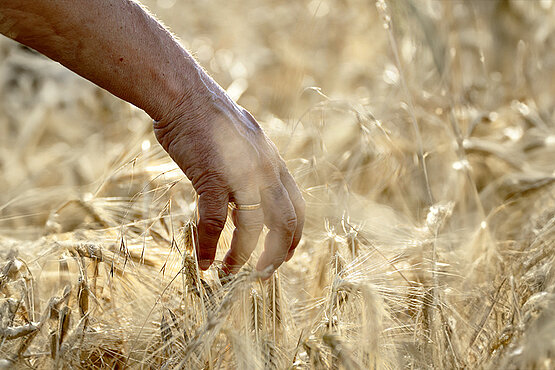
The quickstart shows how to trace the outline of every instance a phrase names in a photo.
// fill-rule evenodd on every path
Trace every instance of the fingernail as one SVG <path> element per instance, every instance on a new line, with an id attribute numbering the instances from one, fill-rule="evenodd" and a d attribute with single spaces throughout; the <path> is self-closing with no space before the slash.
<path id="1" fill-rule="evenodd" d="M 211 263 L 211 261 L 209 260 L 200 260 L 199 262 L 199 266 L 201 270 L 206 270 L 210 267 Z"/>

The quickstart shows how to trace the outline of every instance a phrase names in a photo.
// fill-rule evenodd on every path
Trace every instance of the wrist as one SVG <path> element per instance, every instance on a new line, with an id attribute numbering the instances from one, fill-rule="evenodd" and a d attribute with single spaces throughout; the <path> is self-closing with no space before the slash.
<path id="1" fill-rule="evenodd" d="M 210 117 L 223 115 L 229 115 L 228 113 L 239 109 L 223 89 L 190 57 L 190 61 L 180 69 L 184 72 L 179 73 L 175 73 L 176 77 L 166 79 L 161 85 L 162 92 L 159 96 L 159 102 L 153 111 L 147 112 L 154 120 L 154 127 L 158 130 L 163 129 L 167 126 L 175 123 L 196 125 L 201 123 Z"/>
<path id="2" fill-rule="evenodd" d="M 145 108 L 146 113 L 155 121 L 157 126 L 163 126 L 173 121 L 189 112 L 192 113 L 197 110 L 203 105 L 202 98 L 205 94 L 202 93 L 202 84 L 199 79 L 197 70 L 201 69 L 189 55 L 184 55 L 184 57 L 179 59 L 179 63 L 174 63 L 165 69 L 160 69 L 154 72 L 159 77 L 154 79 L 154 85 L 149 88 L 150 93 L 144 95 L 150 97 L 152 103 Z"/>
<path id="3" fill-rule="evenodd" d="M 147 112 L 154 120 L 153 126 L 156 137 L 162 146 L 167 150 L 174 141 L 180 137 L 189 133 L 205 129 L 206 124 L 214 114 L 214 94 L 203 81 L 203 75 L 207 78 L 209 78 L 201 68 L 193 60 L 192 63 L 184 68 L 180 77 L 168 79 L 167 83 L 162 84 L 162 91 L 159 102 L 154 113 Z"/>

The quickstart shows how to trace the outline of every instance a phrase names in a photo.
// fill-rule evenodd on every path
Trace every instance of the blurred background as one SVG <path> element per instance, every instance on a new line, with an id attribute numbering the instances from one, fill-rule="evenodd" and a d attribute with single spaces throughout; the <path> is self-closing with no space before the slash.
<path id="1" fill-rule="evenodd" d="M 344 361 L 323 331 L 332 319 L 319 310 L 334 291 L 336 279 L 369 283 L 376 292 L 380 326 L 371 328 L 381 342 L 367 351 L 379 357 L 376 367 L 506 367 L 553 367 L 553 331 L 555 215 L 555 3 L 551 0 L 399 0 L 203 1 L 159 0 L 141 2 L 170 29 L 231 97 L 254 114 L 279 149 L 303 191 L 308 206 L 305 238 L 295 258 L 280 270 L 287 311 L 294 319 L 286 340 L 273 342 L 283 356 L 281 366 L 317 367 L 308 348 L 321 348 L 327 356 Z M 195 207 L 192 187 L 157 144 L 147 115 L 35 52 L 5 38 L 0 38 L 0 261 L 21 259 L 42 276 L 42 302 L 64 287 L 67 281 L 58 279 L 58 264 L 72 255 L 59 242 L 95 242 L 113 253 L 111 265 L 134 271 L 146 281 L 127 282 L 127 288 L 148 285 L 149 295 L 118 293 L 120 301 L 154 308 L 164 294 L 159 284 L 168 280 L 160 271 L 181 266 L 173 244 L 191 218 Z M 357 343 L 359 333 L 355 310 L 333 316 L 346 327 L 340 336 L 346 348 Z M 128 321 L 120 332 L 123 344 L 139 329 Z M 121 256 L 123 240 L 136 266 L 127 268 Z M 121 316 L 144 317 L 134 308 L 117 306 Z M 160 316 L 150 329 L 140 335 L 159 338 Z M 369 367 L 366 357 L 353 350 L 352 363 Z M 113 351 L 134 357 L 133 349 L 116 343 Z M 219 259 L 229 243 L 230 228 L 222 238 Z M 115 323 L 99 314 L 97 319 L 109 327 Z M 211 270 L 204 279 L 217 281 L 217 272 Z M 191 328 L 204 322 L 191 317 Z M 152 365 L 163 359 L 142 359 Z M 301 352 L 296 341 L 308 343 Z M 0 347 L 4 357 L 12 348 Z"/>
<path id="2" fill-rule="evenodd" d="M 496 136 L 495 144 L 502 145 L 520 140 L 526 127 L 513 121 L 525 113 L 533 131 L 530 135 L 542 141 L 553 118 L 552 87 L 554 65 L 553 50 L 553 5 L 551 1 L 393 1 L 388 10 L 394 18 L 392 28 L 384 27 L 384 20 L 374 3 L 354 0 L 338 1 L 236 1 L 220 2 L 159 0 L 143 3 L 161 19 L 230 95 L 257 117 L 285 156 L 291 160 L 320 161 L 325 166 L 337 166 L 349 159 L 340 157 L 368 155 L 353 149 L 347 137 L 364 126 L 369 130 L 382 132 L 407 145 L 414 144 L 413 117 L 420 125 L 423 150 L 432 166 L 446 164 L 445 155 L 457 155 L 443 134 L 453 135 L 449 128 L 454 124 L 461 140 L 471 131 L 476 136 Z M 155 146 L 147 116 L 34 52 L 4 38 L 1 42 L 1 165 L 2 170 L 0 202 L 4 204 L 28 194 L 60 186 L 71 192 L 75 187 L 96 183 L 118 164 L 125 152 L 135 152 L 144 140 Z M 384 190 L 387 173 L 374 176 L 370 159 L 358 158 L 357 169 L 344 179 L 350 190 L 377 195 Z M 11 202 L 11 206 L 3 207 L 0 229 L 7 233 L 28 233 L 30 217 L 42 224 L 47 214 L 36 208 L 31 212 L 17 211 L 22 202 Z M 535 169 L 550 173 L 552 158 L 542 153 L 542 158 L 536 158 Z M 291 153 L 297 143 L 305 139 L 307 132 L 317 136 L 302 148 L 302 153 Z M 494 179 L 489 172 L 485 178 L 476 174 L 478 190 Z M 445 182 L 431 180 L 431 185 L 444 192 Z M 417 202 L 409 208 L 413 214 L 427 204 Z M 23 229 L 11 227 L 14 221 L 7 216 L 17 216 Z M 53 196 L 63 198 L 68 193 L 53 191 Z M 304 173 L 297 179 L 302 183 L 308 174 Z M 337 148 L 337 157 L 326 157 Z M 369 134 L 369 141 L 380 140 Z M 323 182 L 338 182 L 329 177 Z"/>

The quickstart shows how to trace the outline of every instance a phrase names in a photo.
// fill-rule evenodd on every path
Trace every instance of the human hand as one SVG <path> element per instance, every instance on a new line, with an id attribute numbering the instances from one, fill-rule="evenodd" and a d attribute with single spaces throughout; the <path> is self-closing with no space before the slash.
<path id="1" fill-rule="evenodd" d="M 214 260 L 218 240 L 226 220 L 228 202 L 245 205 L 262 203 L 259 209 L 233 210 L 233 220 L 236 226 L 230 250 L 224 259 L 224 269 L 234 273 L 245 263 L 254 249 L 264 223 L 270 229 L 256 269 L 264 271 L 271 265 L 274 269 L 290 258 L 301 237 L 304 220 L 304 202 L 300 192 L 273 143 L 268 139 L 252 116 L 232 101 L 227 95 L 202 69 L 165 28 L 133 1 L 98 1 L 75 0 L 71 2 L 39 0 L 2 0 L 0 4 L 0 32 L 39 51 L 121 98 L 139 107 L 156 120 L 155 127 L 156 137 L 192 182 L 199 196 L 198 253 L 201 269 L 207 269 Z"/>
<path id="2" fill-rule="evenodd" d="M 232 101 L 220 87 L 207 76 L 202 76 L 203 84 L 183 100 L 186 104 L 180 104 L 164 119 L 154 123 L 155 134 L 161 144 L 190 180 L 198 195 L 198 237 L 197 254 L 200 268 L 206 270 L 214 261 L 218 240 L 226 220 L 229 202 L 233 202 L 240 206 L 261 204 L 261 207 L 246 207 L 247 209 L 233 209 L 232 217 L 235 227 L 230 248 L 223 261 L 223 269 L 235 274 L 249 258 L 255 248 L 264 224 L 269 228 L 264 247 L 256 267 L 260 271 L 273 271 L 293 256 L 294 250 L 300 241 L 304 222 L 305 204 L 300 191 L 276 148 L 250 113 Z"/>

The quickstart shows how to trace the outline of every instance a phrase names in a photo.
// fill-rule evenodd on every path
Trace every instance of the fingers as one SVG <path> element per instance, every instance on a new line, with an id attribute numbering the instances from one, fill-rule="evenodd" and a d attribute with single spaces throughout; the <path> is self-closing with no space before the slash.
<path id="1" fill-rule="evenodd" d="M 270 187 L 261 190 L 261 196 L 265 222 L 269 229 L 269 232 L 266 237 L 264 249 L 257 263 L 257 270 L 264 271 L 271 266 L 272 272 L 280 266 L 285 259 L 292 244 L 297 224 L 297 219 L 295 211 L 285 187 L 278 181 Z"/>
<path id="2" fill-rule="evenodd" d="M 233 210 L 233 220 L 236 227 L 234 231 L 230 249 L 224 259 L 224 268 L 227 272 L 236 273 L 250 257 L 256 247 L 264 222 L 269 226 L 270 232 L 266 238 L 265 249 L 258 262 L 258 269 L 263 270 L 271 264 L 275 269 L 284 261 L 291 259 L 302 235 L 305 213 L 305 203 L 293 177 L 284 167 L 280 177 L 281 184 L 277 183 L 273 188 L 264 191 L 265 196 L 263 201 L 265 212 L 261 209 L 255 210 Z M 254 187 L 234 196 L 235 200 L 238 204 L 254 204 L 260 201 L 257 189 Z M 264 213 L 268 214 L 264 220 Z"/>
<path id="3" fill-rule="evenodd" d="M 199 216 L 198 227 L 198 237 L 199 241 L 197 251 L 197 255 L 199 263 L 199 267 L 203 270 L 208 269 L 215 257 L 219 237 L 224 227 L 227 215 L 228 200 L 228 196 L 227 192 L 218 190 L 210 190 L 199 194 L 198 205 Z"/>
<path id="4" fill-rule="evenodd" d="M 287 262 L 292 258 L 295 249 L 299 243 L 301 238 L 304 225 L 305 215 L 305 202 L 299 189 L 294 179 L 287 169 L 284 167 L 280 177 L 283 184 L 288 193 L 289 198 L 294 208 L 297 220 L 296 227 L 293 237 L 292 242 L 285 260 Z"/>
<path id="5" fill-rule="evenodd" d="M 256 247 L 264 222 L 264 214 L 261 208 L 254 210 L 241 210 L 235 209 L 232 215 L 234 223 L 236 227 L 234 231 L 230 249 L 224 258 L 223 263 L 223 267 L 226 272 L 236 273 L 246 262 Z M 257 187 L 253 187 L 252 189 L 248 190 L 243 193 L 234 195 L 234 201 L 240 204 L 256 204 L 260 202 L 260 198 Z"/>

